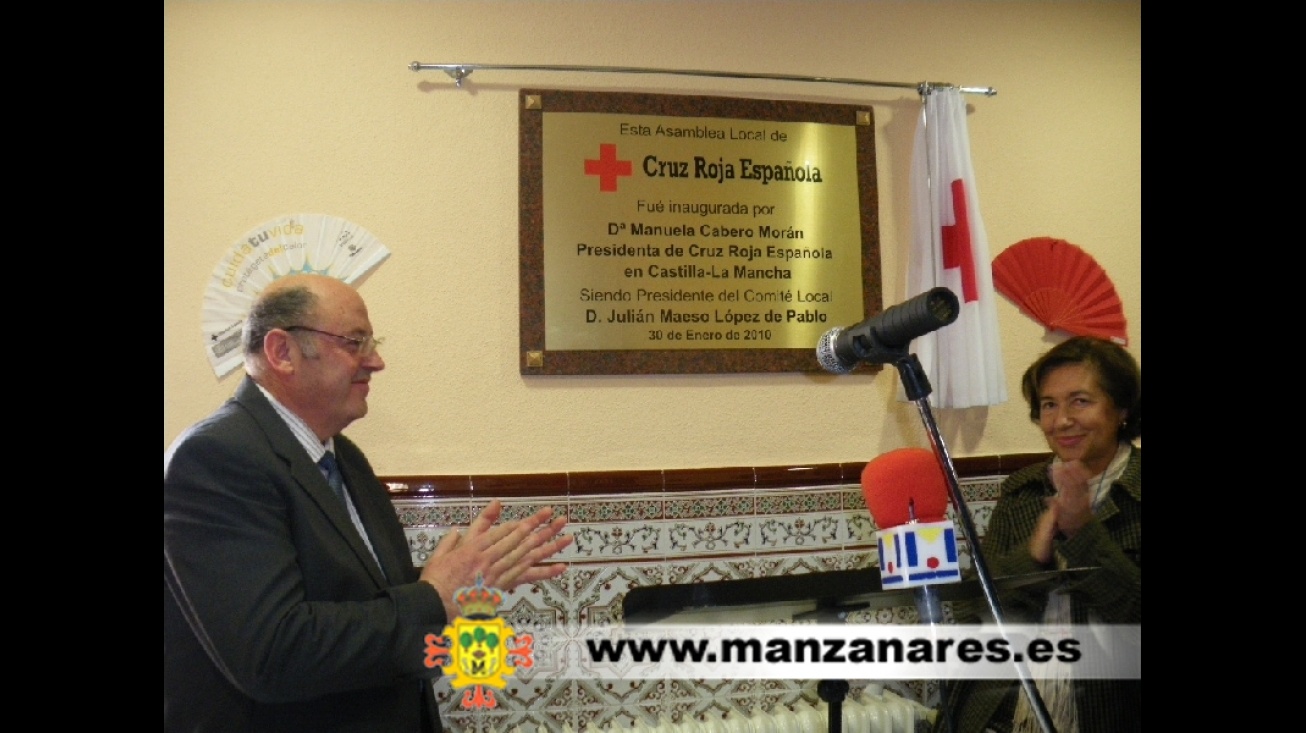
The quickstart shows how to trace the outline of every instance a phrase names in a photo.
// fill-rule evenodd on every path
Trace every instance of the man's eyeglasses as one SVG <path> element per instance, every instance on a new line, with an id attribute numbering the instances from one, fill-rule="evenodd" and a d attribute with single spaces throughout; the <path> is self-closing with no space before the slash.
<path id="1" fill-rule="evenodd" d="M 284 329 L 289 332 L 298 331 L 306 331 L 334 338 L 349 344 L 346 348 L 352 353 L 362 358 L 366 358 L 375 352 L 378 347 L 384 342 L 384 337 L 378 338 L 371 336 L 362 339 L 345 336 L 305 326 L 291 326 Z"/>

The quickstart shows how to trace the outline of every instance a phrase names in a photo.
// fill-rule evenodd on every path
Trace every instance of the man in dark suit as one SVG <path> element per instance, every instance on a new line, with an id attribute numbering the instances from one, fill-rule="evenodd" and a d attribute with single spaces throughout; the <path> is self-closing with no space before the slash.
<path id="1" fill-rule="evenodd" d="M 429 679 L 440 671 L 425 668 L 425 634 L 438 633 L 459 613 L 452 596 L 482 575 L 486 585 L 504 590 L 562 574 L 563 563 L 539 565 L 572 542 L 548 508 L 522 520 L 497 524 L 502 506 L 492 501 L 464 533 L 448 532 L 420 572 L 413 566 L 403 531 L 386 492 L 361 451 L 339 432 L 366 413 L 371 376 L 385 367 L 363 300 L 351 286 L 330 277 L 300 274 L 275 281 L 259 296 L 244 326 L 247 377 L 228 403 L 181 435 L 165 454 L 164 523 L 165 546 L 164 643 L 165 731 L 383 731 L 429 733 L 442 730 Z"/>

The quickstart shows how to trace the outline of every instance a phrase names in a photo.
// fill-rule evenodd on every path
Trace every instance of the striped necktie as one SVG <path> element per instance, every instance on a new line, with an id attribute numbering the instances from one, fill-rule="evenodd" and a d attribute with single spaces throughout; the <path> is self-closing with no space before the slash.
<path id="1" fill-rule="evenodd" d="M 322 470 L 330 486 L 338 499 L 343 503 L 347 503 L 345 496 L 343 478 L 333 452 L 327 450 L 317 464 Z"/>
<path id="2" fill-rule="evenodd" d="M 348 513 L 353 525 L 371 553 L 374 560 L 380 565 L 376 552 L 354 504 L 346 494 L 342 475 L 335 457 L 332 451 L 327 451 L 319 461 L 317 465 L 321 468 L 331 488 Z"/>

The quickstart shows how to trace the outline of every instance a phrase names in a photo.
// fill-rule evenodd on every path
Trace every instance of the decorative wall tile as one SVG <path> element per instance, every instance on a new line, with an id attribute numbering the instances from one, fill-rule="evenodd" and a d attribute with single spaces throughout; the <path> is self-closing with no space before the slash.
<path id="1" fill-rule="evenodd" d="M 464 500 L 423 500 L 401 499 L 393 502 L 402 524 L 407 528 L 424 527 L 434 527 L 443 528 L 453 526 L 464 526 L 470 519 L 470 510 L 468 502 Z"/>
<path id="2" fill-rule="evenodd" d="M 845 516 L 847 541 L 851 543 L 876 545 L 878 528 L 868 513 L 849 512 Z"/>
<path id="3" fill-rule="evenodd" d="M 668 519 L 689 519 L 719 517 L 749 516 L 756 512 L 756 499 L 751 491 L 744 490 L 738 493 L 723 493 L 679 495 L 667 495 L 664 501 L 664 517 Z"/>
<path id="4" fill-rule="evenodd" d="M 838 511 L 842 508 L 842 492 L 838 490 L 808 489 L 791 489 L 759 492 L 757 498 L 757 510 L 759 514 L 785 514 L 803 512 Z"/>
<path id="5" fill-rule="evenodd" d="M 570 521 L 580 523 L 598 523 L 624 521 L 650 521 L 662 519 L 663 513 L 663 501 L 660 495 L 653 497 L 637 496 L 606 497 L 598 496 L 578 499 L 569 505 L 568 509 Z"/>
<path id="6" fill-rule="evenodd" d="M 408 540 L 410 552 L 415 566 L 424 566 L 431 553 L 443 537 L 451 529 L 446 528 L 416 529 L 406 528 L 405 533 Z"/>
<path id="7" fill-rule="evenodd" d="M 751 545 L 750 536 L 754 522 L 751 516 L 745 517 L 720 517 L 715 519 L 692 521 L 678 521 L 670 524 L 667 529 L 668 555 L 692 555 L 712 553 L 735 553 L 748 552 Z"/>
<path id="8" fill-rule="evenodd" d="M 495 495 L 504 498 L 504 520 L 525 517 L 546 505 L 567 516 L 575 543 L 558 559 L 570 565 L 564 576 L 506 592 L 499 613 L 516 632 L 536 635 L 535 667 L 510 676 L 494 710 L 465 710 L 446 677 L 434 683 L 446 727 L 451 733 L 523 733 L 629 729 L 638 720 L 645 723 L 721 720 L 732 713 L 746 715 L 823 705 L 815 680 L 658 680 L 626 681 L 571 679 L 567 673 L 579 661 L 581 626 L 621 624 L 623 598 L 631 588 L 784 576 L 868 568 L 876 562 L 875 528 L 857 483 L 863 463 L 810 466 L 549 474 L 540 476 L 408 477 L 387 481 L 416 565 L 421 565 L 448 530 L 465 527 Z M 1002 476 L 991 473 L 959 481 L 978 534 L 983 537 Z M 852 682 L 851 695 L 895 695 L 926 702 L 938 693 L 924 681 Z M 918 623 L 914 605 L 856 611 L 847 620 L 858 623 Z M 969 547 L 964 536 L 959 544 L 964 566 L 969 564 Z M 1012 470 L 1039 456 L 1008 460 Z M 981 462 L 990 471 L 997 461 Z"/>
<path id="9" fill-rule="evenodd" d="M 761 547 L 767 550 L 822 549 L 838 545 L 841 525 L 839 518 L 825 514 L 812 513 L 774 516 L 761 519 L 759 523 Z"/>
<path id="10" fill-rule="evenodd" d="M 617 558 L 646 559 L 650 556 L 665 556 L 670 540 L 664 541 L 665 528 L 654 522 L 623 522 L 619 523 L 590 523 L 569 526 L 567 532 L 575 538 L 569 560 L 582 561 L 608 560 Z"/>

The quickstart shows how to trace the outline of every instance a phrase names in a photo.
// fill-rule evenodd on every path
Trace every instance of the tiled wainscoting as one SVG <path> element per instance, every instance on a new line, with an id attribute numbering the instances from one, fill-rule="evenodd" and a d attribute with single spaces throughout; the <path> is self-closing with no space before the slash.
<path id="1" fill-rule="evenodd" d="M 545 505 L 567 515 L 575 542 L 560 559 L 570 564 L 564 576 L 505 594 L 499 615 L 518 633 L 575 629 L 582 625 L 622 623 L 622 597 L 634 587 L 758 578 L 872 567 L 876 562 L 875 528 L 860 492 L 861 463 L 523 475 L 386 477 L 416 564 L 421 565 L 448 529 L 465 526 L 492 497 L 503 500 L 507 519 L 526 516 Z M 732 711 L 746 714 L 818 703 L 817 680 L 622 681 L 567 678 L 566 655 L 537 648 L 534 667 L 509 677 L 506 690 L 496 690 L 497 708 L 465 711 L 446 678 L 435 684 L 447 729 L 456 733 L 524 731 L 611 730 L 691 720 L 719 720 Z M 1044 456 L 1025 454 L 955 460 L 962 492 L 981 537 L 1000 482 L 1006 474 Z M 923 681 L 885 682 L 889 692 L 926 703 L 932 687 Z M 915 610 L 909 607 L 874 611 L 874 623 L 915 623 Z M 970 564 L 965 539 L 959 543 L 964 564 Z M 852 682 L 853 696 L 863 692 L 866 683 Z"/>

